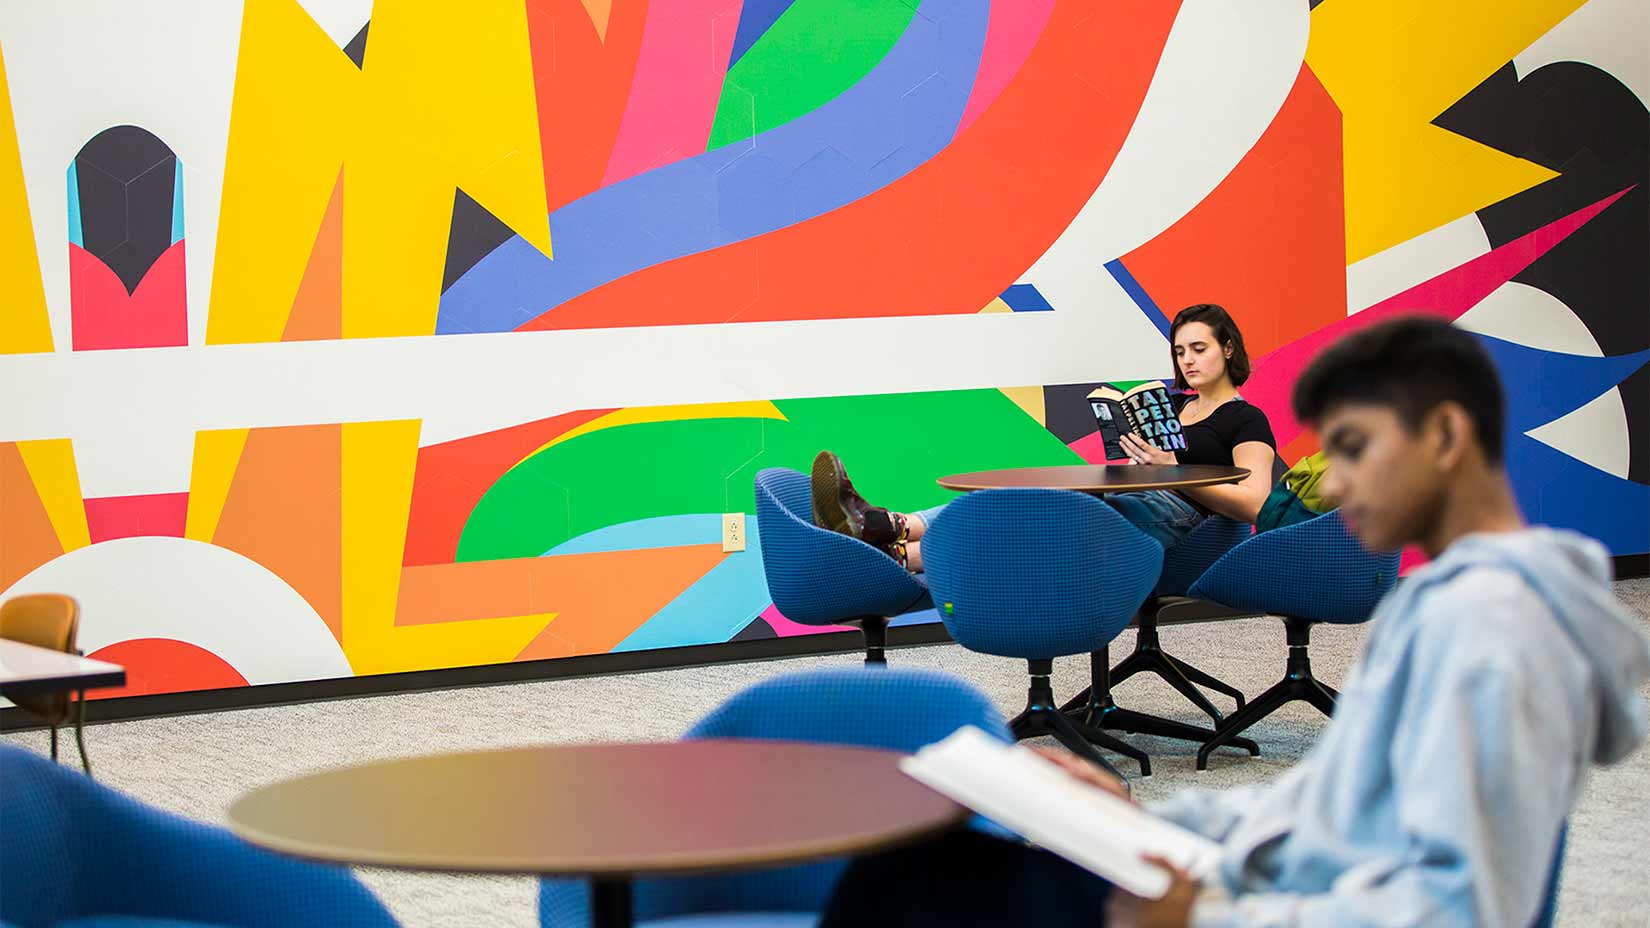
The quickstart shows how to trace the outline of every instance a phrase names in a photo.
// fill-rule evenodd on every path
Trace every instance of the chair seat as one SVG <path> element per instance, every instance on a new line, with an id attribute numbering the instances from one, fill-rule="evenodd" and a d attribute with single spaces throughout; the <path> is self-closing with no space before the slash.
<path id="1" fill-rule="evenodd" d="M 154 918 L 124 915 L 107 914 L 83 917 L 57 922 L 53 928 L 214 928 L 212 924 L 164 918 Z"/>
<path id="2" fill-rule="evenodd" d="M 702 913 L 641 922 L 641 928 L 814 928 L 820 920 L 820 914 L 808 912 L 724 912 L 720 913 Z"/>

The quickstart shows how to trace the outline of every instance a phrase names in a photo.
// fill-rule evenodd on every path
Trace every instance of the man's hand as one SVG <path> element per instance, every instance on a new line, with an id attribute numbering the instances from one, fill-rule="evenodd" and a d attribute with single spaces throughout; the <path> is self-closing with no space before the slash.
<path id="1" fill-rule="evenodd" d="M 1039 747 L 1034 749 L 1045 759 L 1059 767 L 1074 778 L 1125 800 L 1132 801 L 1128 786 L 1123 781 L 1063 748 Z"/>
<path id="2" fill-rule="evenodd" d="M 1172 452 L 1162 451 L 1132 432 L 1124 432 L 1119 439 L 1120 444 L 1133 462 L 1139 464 L 1166 465 L 1178 464 L 1177 456 Z"/>
<path id="3" fill-rule="evenodd" d="M 1143 899 L 1120 889 L 1114 889 L 1108 902 L 1106 925 L 1110 928 L 1190 928 L 1192 908 L 1200 886 L 1189 874 L 1163 859 L 1152 855 L 1146 855 L 1143 860 L 1169 873 L 1171 882 L 1163 897 L 1155 900 Z"/>

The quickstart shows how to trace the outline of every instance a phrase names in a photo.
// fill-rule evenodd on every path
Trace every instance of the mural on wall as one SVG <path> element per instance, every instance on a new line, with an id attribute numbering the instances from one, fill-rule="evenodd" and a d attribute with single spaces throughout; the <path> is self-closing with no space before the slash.
<path id="1" fill-rule="evenodd" d="M 0 10 L 0 595 L 62 589 L 83 600 L 82 647 L 129 667 L 128 695 L 428 669 L 814 633 L 775 612 L 764 585 L 751 479 L 764 466 L 804 467 L 821 446 L 839 451 L 868 495 L 906 509 L 943 502 L 936 475 L 980 468 L 1085 461 L 1099 452 L 1084 397 L 1096 379 L 1167 374 L 1166 321 L 1179 306 L 1213 299 L 1234 310 L 1257 363 L 1244 395 L 1266 409 L 1288 460 L 1316 447 L 1287 409 L 1293 376 L 1332 337 L 1399 312 L 1433 312 L 1479 334 L 1500 366 L 1511 396 L 1508 464 L 1531 517 L 1596 535 L 1618 555 L 1650 552 L 1650 281 L 1646 272 L 1649 65 L 1633 41 L 1650 23 L 1637 0 L 1421 3 L 1020 0 L 312 0 L 173 0 L 166 16 L 83 0 Z M 723 512 L 747 512 L 748 550 L 721 552 Z"/>

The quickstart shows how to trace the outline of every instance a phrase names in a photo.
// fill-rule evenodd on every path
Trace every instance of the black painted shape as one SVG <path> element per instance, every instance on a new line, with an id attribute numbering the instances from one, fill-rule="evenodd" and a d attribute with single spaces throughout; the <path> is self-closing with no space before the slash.
<path id="1" fill-rule="evenodd" d="M 370 19 L 349 42 L 342 49 L 345 55 L 360 69 L 364 69 L 364 60 Z"/>
<path id="2" fill-rule="evenodd" d="M 1643 103 L 1614 77 L 1587 64 L 1557 61 L 1519 79 L 1509 63 L 1434 120 L 1436 125 L 1560 172 L 1561 176 L 1477 212 L 1491 245 L 1498 246 L 1631 186 L 1632 190 L 1512 279 L 1545 291 L 1566 304 L 1583 321 L 1606 355 L 1630 353 L 1650 346 L 1650 267 L 1644 259 L 1650 248 L 1650 119 Z M 1629 426 L 1629 479 L 1650 483 L 1650 394 L 1641 371 L 1620 388 Z"/>
<path id="3" fill-rule="evenodd" d="M 1102 384 L 1094 383 L 1044 386 L 1045 426 L 1063 443 L 1069 444 L 1095 432 L 1098 428 L 1094 413 L 1088 401 L 1088 395 Z"/>
<path id="4" fill-rule="evenodd" d="M 461 190 L 455 188 L 455 194 L 450 234 L 442 285 L 442 293 L 446 291 L 472 267 L 515 234 L 512 230 Z"/>
<path id="5" fill-rule="evenodd" d="M 75 158 L 83 248 L 103 261 L 132 293 L 152 265 L 172 244 L 173 198 L 179 161 L 171 149 L 153 134 L 138 127 L 127 125 L 108 128 L 86 142 Z"/>
<path id="6" fill-rule="evenodd" d="M 777 633 L 763 618 L 757 617 L 733 637 L 731 641 L 745 641 L 778 638 Z"/>

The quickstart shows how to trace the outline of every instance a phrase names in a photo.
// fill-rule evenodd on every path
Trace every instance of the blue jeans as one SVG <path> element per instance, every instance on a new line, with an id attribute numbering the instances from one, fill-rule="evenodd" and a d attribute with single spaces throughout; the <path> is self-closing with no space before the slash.
<path id="1" fill-rule="evenodd" d="M 1171 491 L 1157 490 L 1108 494 L 1100 498 L 1126 519 L 1146 534 L 1156 540 L 1167 550 L 1182 542 L 1207 517 L 1183 497 Z M 921 519 L 926 528 L 946 506 L 942 505 L 908 514 Z"/>

